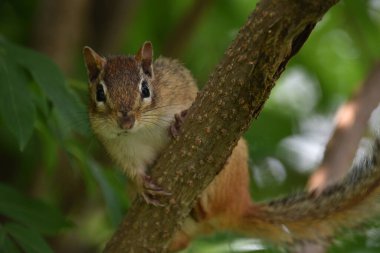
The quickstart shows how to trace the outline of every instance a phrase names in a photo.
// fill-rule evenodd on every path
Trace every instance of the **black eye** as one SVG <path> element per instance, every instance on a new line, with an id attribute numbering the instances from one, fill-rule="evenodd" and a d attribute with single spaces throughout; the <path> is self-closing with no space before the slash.
<path id="1" fill-rule="evenodd" d="M 99 102 L 105 102 L 106 100 L 106 98 L 104 90 L 102 85 L 100 84 L 98 84 L 96 88 L 96 100 Z"/>
<path id="2" fill-rule="evenodd" d="M 150 91 L 148 86 L 147 81 L 144 80 L 142 83 L 141 90 L 141 94 L 142 98 L 146 98 L 150 97 Z"/>

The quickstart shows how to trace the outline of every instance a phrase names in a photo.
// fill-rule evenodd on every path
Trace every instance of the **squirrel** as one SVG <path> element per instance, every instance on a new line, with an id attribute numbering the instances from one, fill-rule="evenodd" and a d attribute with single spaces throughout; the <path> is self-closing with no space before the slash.
<path id="1" fill-rule="evenodd" d="M 375 216 L 380 209 L 379 197 L 380 193 L 380 140 L 376 138 L 373 150 L 362 163 L 355 165 L 345 179 L 327 188 L 320 193 L 298 193 L 281 199 L 263 203 L 253 203 L 249 191 L 248 148 L 245 140 L 241 138 L 221 171 L 198 198 L 191 212 L 168 246 L 170 251 L 177 251 L 186 247 L 194 236 L 222 230 L 228 230 L 263 239 L 280 245 L 293 245 L 307 241 L 323 241 L 332 237 L 343 228 L 353 228 Z M 138 191 L 148 204 L 159 205 L 156 196 L 170 194 L 152 180 L 146 170 L 152 165 L 172 136 L 177 134 L 181 123 L 198 92 L 196 83 L 189 70 L 177 61 L 161 57 L 153 62 L 153 48 L 151 42 L 145 42 L 134 56 L 124 56 L 102 57 L 89 47 L 85 47 L 83 52 L 89 80 L 89 117 L 92 129 L 111 157 L 124 171 L 135 184 Z"/>

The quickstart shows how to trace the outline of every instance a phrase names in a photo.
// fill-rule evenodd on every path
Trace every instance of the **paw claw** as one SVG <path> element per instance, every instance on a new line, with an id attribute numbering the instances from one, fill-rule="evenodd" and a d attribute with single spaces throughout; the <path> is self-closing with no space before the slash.
<path id="1" fill-rule="evenodd" d="M 153 205 L 157 207 L 160 206 L 164 206 L 163 204 L 158 201 L 158 200 L 153 198 L 153 197 L 148 194 L 144 193 L 141 194 L 147 204 L 149 204 Z"/>
<path id="2" fill-rule="evenodd" d="M 155 198 L 158 196 L 169 196 L 172 194 L 170 193 L 165 191 L 164 189 L 153 182 L 150 176 L 146 175 L 144 176 L 143 187 L 143 191 L 141 194 L 146 202 L 146 203 L 151 204 L 155 206 L 164 206 Z"/>

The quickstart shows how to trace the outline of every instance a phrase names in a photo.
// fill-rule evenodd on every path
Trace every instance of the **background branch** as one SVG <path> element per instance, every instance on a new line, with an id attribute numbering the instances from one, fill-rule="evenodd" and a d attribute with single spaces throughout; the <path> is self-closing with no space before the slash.
<path id="1" fill-rule="evenodd" d="M 275 82 L 283 71 L 288 61 L 300 48 L 308 37 L 313 28 L 323 15 L 338 0 L 318 1 L 272 1 L 264 0 L 257 5 L 256 9 L 242 28 L 221 62 L 210 77 L 204 89 L 199 95 L 190 110 L 187 118 L 183 125 L 183 132 L 174 142 L 173 140 L 152 169 L 152 174 L 158 183 L 174 194 L 170 198 L 161 200 L 165 205 L 164 209 L 147 205 L 139 198 L 134 203 L 123 222 L 106 247 L 105 252 L 109 253 L 124 252 L 163 252 L 173 234 L 190 211 L 195 199 L 219 172 L 240 137 L 249 126 L 252 119 L 258 116 Z"/>
<path id="2" fill-rule="evenodd" d="M 328 143 L 325 151 L 323 160 L 320 166 L 309 179 L 308 186 L 309 190 L 314 191 L 314 190 L 321 191 L 327 186 L 343 178 L 347 172 L 351 165 L 361 138 L 367 127 L 367 123 L 373 110 L 377 107 L 380 100 L 380 65 L 378 62 L 370 72 L 363 84 L 353 97 L 348 100 L 339 110 L 336 119 L 336 127 Z"/>
<path id="3" fill-rule="evenodd" d="M 76 0 L 58 1 L 44 0 L 40 2 L 39 10 L 39 14 L 37 17 L 33 41 L 34 48 L 48 55 L 67 73 L 71 71 L 73 66 L 73 59 L 76 51 L 82 38 L 81 36 L 84 30 L 84 26 L 87 15 L 88 6 L 92 3 L 88 0 Z"/>
<path id="4" fill-rule="evenodd" d="M 123 41 L 123 37 L 126 33 L 137 9 L 140 3 L 140 0 L 115 0 L 111 1 L 101 0 L 92 1 L 92 10 L 89 19 L 89 36 L 88 40 L 92 46 L 101 52 L 112 52 L 120 50 Z"/>
<path id="5" fill-rule="evenodd" d="M 321 192 L 325 188 L 343 178 L 347 173 L 350 168 L 360 141 L 367 127 L 368 121 L 373 110 L 377 107 L 380 100 L 380 63 L 377 63 L 368 74 L 366 79 L 356 93 L 344 104 L 340 108 L 336 117 L 336 127 L 327 145 L 322 162 L 318 169 L 313 173 L 309 179 L 308 186 L 309 191 Z M 326 252 L 327 244 L 307 243 L 296 249 L 295 252 L 302 253 L 321 253 Z"/>
<path id="6" fill-rule="evenodd" d="M 193 4 L 189 10 L 188 10 L 174 29 L 169 35 L 167 39 L 162 53 L 166 56 L 175 58 L 179 56 L 188 43 L 200 20 L 205 12 L 209 9 L 213 2 L 213 0 L 195 0 Z"/>

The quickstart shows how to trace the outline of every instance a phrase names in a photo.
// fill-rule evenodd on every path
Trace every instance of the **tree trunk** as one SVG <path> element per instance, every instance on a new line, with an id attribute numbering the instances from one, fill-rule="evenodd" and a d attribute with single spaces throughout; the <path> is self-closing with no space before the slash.
<path id="1" fill-rule="evenodd" d="M 84 31 L 84 26 L 86 18 L 86 12 L 90 3 L 90 0 L 70 0 L 60 1 L 44 0 L 40 2 L 39 12 L 37 18 L 33 41 L 34 48 L 50 56 L 66 74 L 72 71 L 73 61 L 75 54 L 79 49 L 79 41 L 81 41 L 81 35 Z"/>
<path id="2" fill-rule="evenodd" d="M 142 199 L 138 198 L 128 212 L 127 216 L 105 248 L 105 252 L 109 253 L 130 252 L 140 253 L 147 252 L 165 252 L 168 243 L 176 230 L 180 227 L 183 220 L 189 213 L 196 198 L 206 187 L 219 172 L 242 134 L 247 130 L 252 120 L 258 116 L 273 87 L 275 82 L 283 71 L 288 61 L 301 47 L 316 24 L 330 7 L 334 5 L 338 0 L 271 0 L 263 0 L 258 5 L 238 34 L 236 38 L 225 54 L 221 62 L 210 77 L 204 89 L 197 97 L 182 127 L 182 134 L 176 139 L 172 141 L 153 167 L 151 173 L 156 182 L 172 193 L 170 197 L 160 199 L 165 207 L 156 207 L 145 204 Z"/>
<path id="3" fill-rule="evenodd" d="M 88 35 L 88 43 L 94 48 L 102 52 L 113 52 L 120 49 L 123 41 L 123 37 L 127 32 L 131 22 L 141 1 L 135 0 L 115 0 L 111 1 L 103 0 L 92 0 L 91 13 L 89 18 Z"/>

